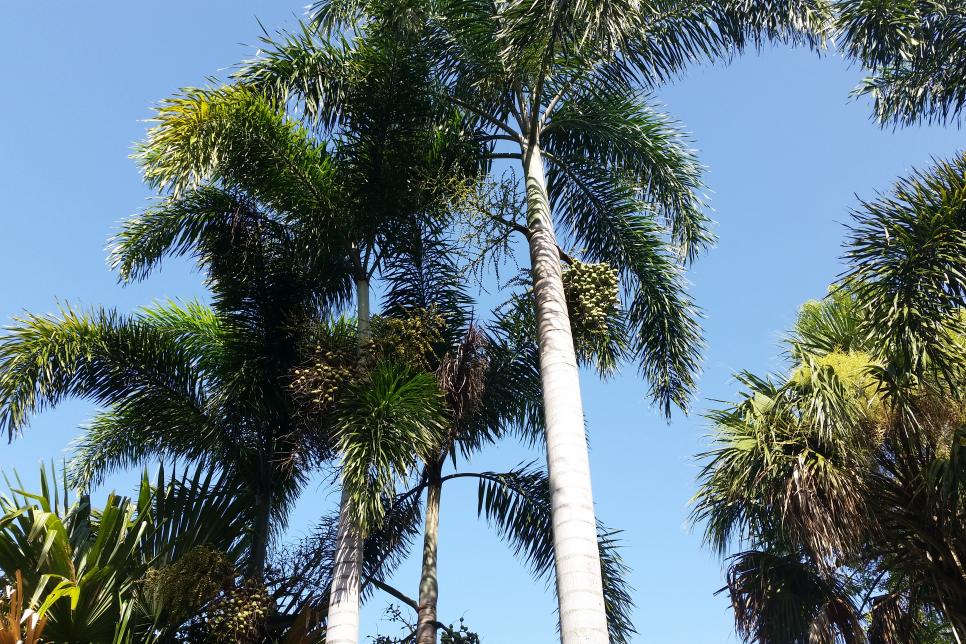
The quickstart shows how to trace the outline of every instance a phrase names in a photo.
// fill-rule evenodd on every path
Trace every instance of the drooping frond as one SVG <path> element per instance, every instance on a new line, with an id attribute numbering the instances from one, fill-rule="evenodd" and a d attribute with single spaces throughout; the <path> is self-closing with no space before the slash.
<path id="1" fill-rule="evenodd" d="M 486 472 L 478 474 L 459 474 L 478 478 L 478 512 L 485 517 L 530 569 L 535 577 L 549 580 L 553 565 L 554 552 L 549 481 L 546 473 L 530 464 L 505 473 Z M 629 570 L 619 554 L 619 541 L 616 534 L 599 523 L 597 527 L 605 605 L 611 642 L 626 643 L 636 632 L 631 620 L 633 606 L 632 591 L 626 579 Z"/>
<path id="2" fill-rule="evenodd" d="M 599 168 L 602 172 L 598 176 L 628 187 L 626 208 L 652 213 L 657 219 L 665 221 L 672 241 L 679 246 L 682 257 L 689 261 L 713 242 L 713 236 L 708 229 L 709 221 L 704 211 L 702 169 L 677 126 L 666 116 L 653 109 L 631 88 L 612 88 L 594 77 L 573 88 L 567 101 L 553 113 L 544 130 L 542 141 L 552 161 L 559 158 L 559 168 L 550 167 L 558 174 L 557 181 L 579 183 L 582 173 L 578 168 L 571 177 L 567 168 L 575 165 Z M 594 184 L 574 187 L 588 200 L 594 200 Z"/>
<path id="3" fill-rule="evenodd" d="M 467 291 L 464 277 L 461 273 L 454 241 L 449 237 L 443 222 L 418 222 L 414 225 L 398 230 L 399 236 L 393 240 L 391 252 L 385 258 L 381 275 L 386 284 L 382 310 L 388 315 L 405 315 L 414 311 L 426 311 L 441 316 L 445 323 L 444 333 L 450 346 L 458 341 L 472 314 L 472 299 Z"/>
<path id="4" fill-rule="evenodd" d="M 316 142 L 298 122 L 288 118 L 271 103 L 243 86 L 224 86 L 216 89 L 185 88 L 181 94 L 162 102 L 156 110 L 155 125 L 150 129 L 146 140 L 139 145 L 136 156 L 146 180 L 159 189 L 170 188 L 175 195 L 213 180 L 242 191 L 277 212 L 303 217 L 318 216 L 332 211 L 333 169 L 325 146 Z"/>
<path id="5" fill-rule="evenodd" d="M 679 263 L 668 251 L 663 228 L 638 198 L 631 184 L 577 159 L 560 159 L 562 165 L 548 173 L 548 186 L 558 214 L 568 225 L 589 260 L 608 263 L 619 270 L 623 295 L 623 307 L 627 315 L 630 350 L 651 388 L 651 396 L 669 414 L 672 403 L 686 410 L 699 368 L 699 353 L 703 343 L 698 322 L 698 311 L 687 293 Z"/>
<path id="6" fill-rule="evenodd" d="M 966 55 L 963 51 L 962 40 L 966 30 L 966 4 L 959 0 L 876 2 L 869 0 L 837 0 L 837 26 L 847 54 L 872 71 L 872 75 L 862 81 L 855 93 L 873 97 L 875 118 L 882 123 L 909 125 L 920 121 L 937 122 L 950 122 L 958 120 L 966 103 Z"/>
<path id="7" fill-rule="evenodd" d="M 532 445 L 540 444 L 545 438 L 543 419 L 542 390 L 539 368 L 539 357 L 533 328 L 528 318 L 517 314 L 518 307 L 514 306 L 500 312 L 495 320 L 487 328 L 489 367 L 486 377 L 487 384 L 481 406 L 477 415 L 478 421 L 488 427 L 499 428 L 498 433 L 504 434 L 514 433 Z M 532 308 L 532 303 L 528 300 L 518 304 Z"/>
<path id="8" fill-rule="evenodd" d="M 101 309 L 84 315 L 66 307 L 59 316 L 27 316 L 8 329 L 0 341 L 0 425 L 11 437 L 28 423 L 31 416 L 69 397 L 85 398 L 99 404 L 141 409 L 171 422 L 173 427 L 196 428 L 212 426 L 204 390 L 205 374 L 198 372 L 199 356 L 192 353 L 190 346 L 180 344 L 148 325 L 124 318 L 115 312 Z"/>
<path id="9" fill-rule="evenodd" d="M 824 579 L 817 571 L 795 557 L 777 555 L 767 552 L 747 551 L 734 556 L 728 571 L 727 591 L 732 600 L 738 632 L 746 642 L 770 644 L 859 644 L 865 641 L 865 635 L 855 608 L 841 581 Z"/>

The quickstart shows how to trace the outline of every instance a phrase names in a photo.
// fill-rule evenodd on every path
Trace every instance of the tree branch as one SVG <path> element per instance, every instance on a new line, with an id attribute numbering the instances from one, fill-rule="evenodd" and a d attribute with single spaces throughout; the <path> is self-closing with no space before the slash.
<path id="1" fill-rule="evenodd" d="M 506 219 L 497 215 L 490 215 L 494 220 L 524 235 L 529 240 L 531 233 L 529 228 L 515 221 Z M 570 265 L 574 264 L 576 260 L 566 252 L 558 245 L 557 248 L 560 259 Z"/>
<path id="2" fill-rule="evenodd" d="M 417 602 L 397 589 L 379 580 L 372 577 L 367 577 L 366 582 L 371 584 L 377 588 L 384 591 L 418 612 L 419 607 Z"/>
<path id="3" fill-rule="evenodd" d="M 516 136 L 517 133 L 505 123 L 478 109 L 474 106 L 463 101 L 451 95 L 448 95 L 449 100 L 490 123 L 511 136 Z"/>

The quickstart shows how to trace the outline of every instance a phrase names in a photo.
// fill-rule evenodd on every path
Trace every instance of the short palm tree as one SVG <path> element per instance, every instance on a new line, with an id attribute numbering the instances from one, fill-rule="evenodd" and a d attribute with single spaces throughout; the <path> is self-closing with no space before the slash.
<path id="1" fill-rule="evenodd" d="M 641 93 L 677 74 L 690 61 L 727 55 L 766 36 L 806 40 L 825 27 L 828 7 L 820 1 L 766 3 L 662 2 L 551 3 L 438 1 L 390 3 L 349 0 L 317 2 L 314 12 L 325 36 L 342 29 L 355 36 L 387 24 L 410 24 L 424 50 L 432 53 L 439 93 L 464 111 L 488 147 L 486 159 L 508 159 L 517 163 L 527 200 L 527 223 L 507 222 L 527 235 L 537 316 L 550 474 L 552 481 L 558 580 L 564 641 L 606 641 L 606 629 L 576 356 L 562 277 L 555 224 L 563 226 L 590 261 L 612 263 L 622 274 L 630 341 L 626 353 L 636 358 L 654 396 L 668 413 L 673 402 L 684 406 L 693 385 L 700 342 L 695 310 L 683 289 L 677 258 L 691 258 L 710 241 L 702 208 L 700 168 L 672 122 L 646 104 Z M 313 117 L 339 112 L 337 82 L 329 41 L 305 33 L 277 44 L 239 74 L 242 80 L 287 96 L 298 95 Z"/>
<path id="2" fill-rule="evenodd" d="M 100 309 L 86 315 L 67 309 L 58 316 L 26 316 L 0 339 L 0 424 L 12 435 L 21 430 L 35 413 L 68 397 L 84 398 L 104 406 L 81 441 L 73 466 L 79 484 L 97 483 L 109 471 L 155 459 L 182 458 L 221 469 L 249 499 L 252 536 L 248 573 L 255 578 L 262 575 L 272 535 L 309 473 L 287 465 L 298 456 L 290 400 L 285 381 L 298 357 L 296 323 L 346 299 L 350 285 L 345 272 L 330 256 L 304 252 L 313 239 L 311 230 L 283 226 L 254 196 L 234 187 L 206 186 L 163 201 L 127 223 L 118 237 L 114 257 L 124 279 L 145 277 L 164 254 L 194 254 L 213 293 L 213 306 L 165 304 L 149 308 L 131 317 Z"/>
<path id="3" fill-rule="evenodd" d="M 201 571 L 191 571 L 195 577 L 172 580 L 189 596 L 175 597 L 175 592 L 151 593 L 151 572 L 161 570 L 200 551 L 218 553 L 230 568 L 242 561 L 245 537 L 245 499 L 214 476 L 197 471 L 193 476 L 165 476 L 163 469 L 154 482 L 143 478 L 134 500 L 110 494 L 102 508 L 92 508 L 89 497 L 83 494 L 71 500 L 67 482 L 59 483 L 53 470 L 41 469 L 39 493 L 27 493 L 19 482 L 10 485 L 9 495 L 0 496 L 0 568 L 12 578 L 16 576 L 26 604 L 43 617 L 43 640 L 70 642 L 174 642 L 184 619 L 214 598 L 220 588 L 203 588 Z M 188 608 L 188 615 L 170 611 L 174 599 Z"/>
<path id="4" fill-rule="evenodd" d="M 966 160 L 955 164 L 943 163 L 899 182 L 892 194 L 867 203 L 857 212 L 846 255 L 851 271 L 825 303 L 806 306 L 789 344 L 794 371 L 776 381 L 745 374 L 740 378 L 747 390 L 739 404 L 711 415 L 717 426 L 715 450 L 708 453 L 695 513 L 712 545 L 723 552 L 733 543 L 748 550 L 735 556 L 727 579 L 740 633 L 751 642 L 809 641 L 809 636 L 864 641 L 862 619 L 873 642 L 923 641 L 939 615 L 957 642 L 966 637 L 966 574 L 961 563 L 966 555 L 966 497 L 962 494 L 964 422 L 963 382 L 966 377 L 966 221 L 963 217 Z"/>

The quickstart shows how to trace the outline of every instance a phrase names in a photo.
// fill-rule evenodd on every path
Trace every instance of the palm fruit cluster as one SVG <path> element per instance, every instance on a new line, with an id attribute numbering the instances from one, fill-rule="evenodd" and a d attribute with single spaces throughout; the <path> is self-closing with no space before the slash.
<path id="1" fill-rule="evenodd" d="M 442 334 L 445 324 L 444 317 L 432 311 L 417 310 L 404 317 L 376 316 L 372 318 L 371 327 L 372 334 L 370 350 L 373 358 L 377 360 L 384 359 L 403 364 L 416 371 L 431 371 L 435 365 L 431 364 L 437 349 L 444 341 Z"/>
<path id="2" fill-rule="evenodd" d="M 317 344 L 306 364 L 294 370 L 290 387 L 297 397 L 321 412 L 330 409 L 335 403 L 341 390 L 351 382 L 354 374 L 355 356 L 344 350 L 326 348 Z"/>
<path id="3" fill-rule="evenodd" d="M 271 601 L 268 591 L 261 581 L 253 579 L 247 579 L 235 588 L 229 591 L 212 603 L 207 615 L 207 628 L 212 641 L 228 643 L 253 643 L 258 641 L 268 617 Z"/>
<path id="4" fill-rule="evenodd" d="M 163 605 L 170 616 L 176 621 L 183 621 L 195 614 L 201 607 L 225 589 L 233 585 L 236 573 L 234 565 L 224 553 L 208 546 L 198 546 L 186 552 L 176 561 L 163 567 L 149 569 L 142 580 L 142 589 L 146 597 L 154 603 Z"/>
<path id="5" fill-rule="evenodd" d="M 575 260 L 562 274 L 571 325 L 576 343 L 591 342 L 596 338 L 608 335 L 608 320 L 616 313 L 619 302 L 618 271 L 605 263 L 586 263 Z"/>

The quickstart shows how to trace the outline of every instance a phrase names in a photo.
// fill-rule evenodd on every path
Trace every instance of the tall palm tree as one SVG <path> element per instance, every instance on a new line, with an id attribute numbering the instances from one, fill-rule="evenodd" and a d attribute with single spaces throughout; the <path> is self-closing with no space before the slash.
<path id="1" fill-rule="evenodd" d="M 472 177 L 474 154 L 467 154 L 460 122 L 424 99 L 419 89 L 429 71 L 403 42 L 386 35 L 381 43 L 359 51 L 342 65 L 352 67 L 338 87 L 344 101 L 338 120 L 342 127 L 327 132 L 332 142 L 331 156 L 325 155 L 322 144 L 294 121 L 285 118 L 268 102 L 244 88 L 224 88 L 208 92 L 191 90 L 160 108 L 159 123 L 140 152 L 146 177 L 160 187 L 170 187 L 176 195 L 203 180 L 236 185 L 276 200 L 272 206 L 287 219 L 327 237 L 307 240 L 307 248 L 339 258 L 355 285 L 359 349 L 369 341 L 370 283 L 394 251 L 395 239 L 421 219 L 433 219 L 459 189 L 464 177 Z M 329 642 L 357 639 L 362 539 L 355 524 L 351 496 L 344 496 L 338 552 L 334 565 L 339 572 L 329 603 Z"/>
<path id="2" fill-rule="evenodd" d="M 538 359 L 534 341 L 532 306 L 527 298 L 516 298 L 499 310 L 489 332 L 471 322 L 468 297 L 453 241 L 445 237 L 443 228 L 418 231 L 410 245 L 392 258 L 387 271 L 386 315 L 401 317 L 431 315 L 438 325 L 438 339 L 425 355 L 423 366 L 434 373 L 449 410 L 447 429 L 426 460 L 420 483 L 397 498 L 396 505 L 406 506 L 405 500 L 425 489 L 422 565 L 418 597 L 416 643 L 435 644 L 440 624 L 436 612 L 439 591 L 437 577 L 438 528 L 443 485 L 449 480 L 475 478 L 480 484 L 480 509 L 540 578 L 551 572 L 553 550 L 547 473 L 527 467 L 504 473 L 460 472 L 444 476 L 445 463 L 471 459 L 478 451 L 514 432 L 530 443 L 543 440 Z M 634 632 L 629 620 L 630 600 L 622 574 L 624 570 L 605 529 L 600 534 L 609 624 L 613 641 L 625 641 Z"/>
<path id="3" fill-rule="evenodd" d="M 706 537 L 722 553 L 733 543 L 748 550 L 735 556 L 727 579 L 739 630 L 747 640 L 766 642 L 807 641 L 811 632 L 862 642 L 861 619 L 865 618 L 870 639 L 881 642 L 919 641 L 933 614 L 942 616 L 956 641 L 966 638 L 966 570 L 962 565 L 966 552 L 963 441 L 963 383 L 966 376 L 966 220 L 963 216 L 966 160 L 960 159 L 901 180 L 891 194 L 865 204 L 856 215 L 847 250 L 849 273 L 827 302 L 804 308 L 790 344 L 793 372 L 775 381 L 744 374 L 741 379 L 747 390 L 739 404 L 711 415 L 717 425 L 716 448 L 707 454 L 694 518 L 706 522 Z"/>
<path id="4" fill-rule="evenodd" d="M 589 470 L 575 351 L 562 276 L 555 224 L 562 225 L 591 261 L 611 263 L 621 271 L 631 340 L 627 353 L 636 358 L 655 398 L 669 414 L 672 403 L 684 406 L 693 387 L 700 341 L 694 308 L 683 289 L 677 258 L 691 259 L 711 241 L 702 207 L 700 169 L 673 123 L 646 103 L 641 93 L 669 79 L 693 61 L 721 57 L 766 38 L 819 41 L 828 14 L 822 1 L 744 2 L 468 2 L 464 0 L 397 3 L 328 0 L 314 5 L 323 38 L 306 33 L 278 43 L 241 73 L 241 80 L 301 98 L 307 111 L 319 115 L 339 112 L 327 36 L 339 30 L 365 35 L 373 25 L 409 23 L 433 55 L 440 93 L 476 123 L 479 139 L 490 145 L 485 158 L 515 161 L 527 199 L 527 222 L 507 222 L 528 237 L 536 309 L 556 541 L 556 563 L 563 641 L 607 641 Z"/>

